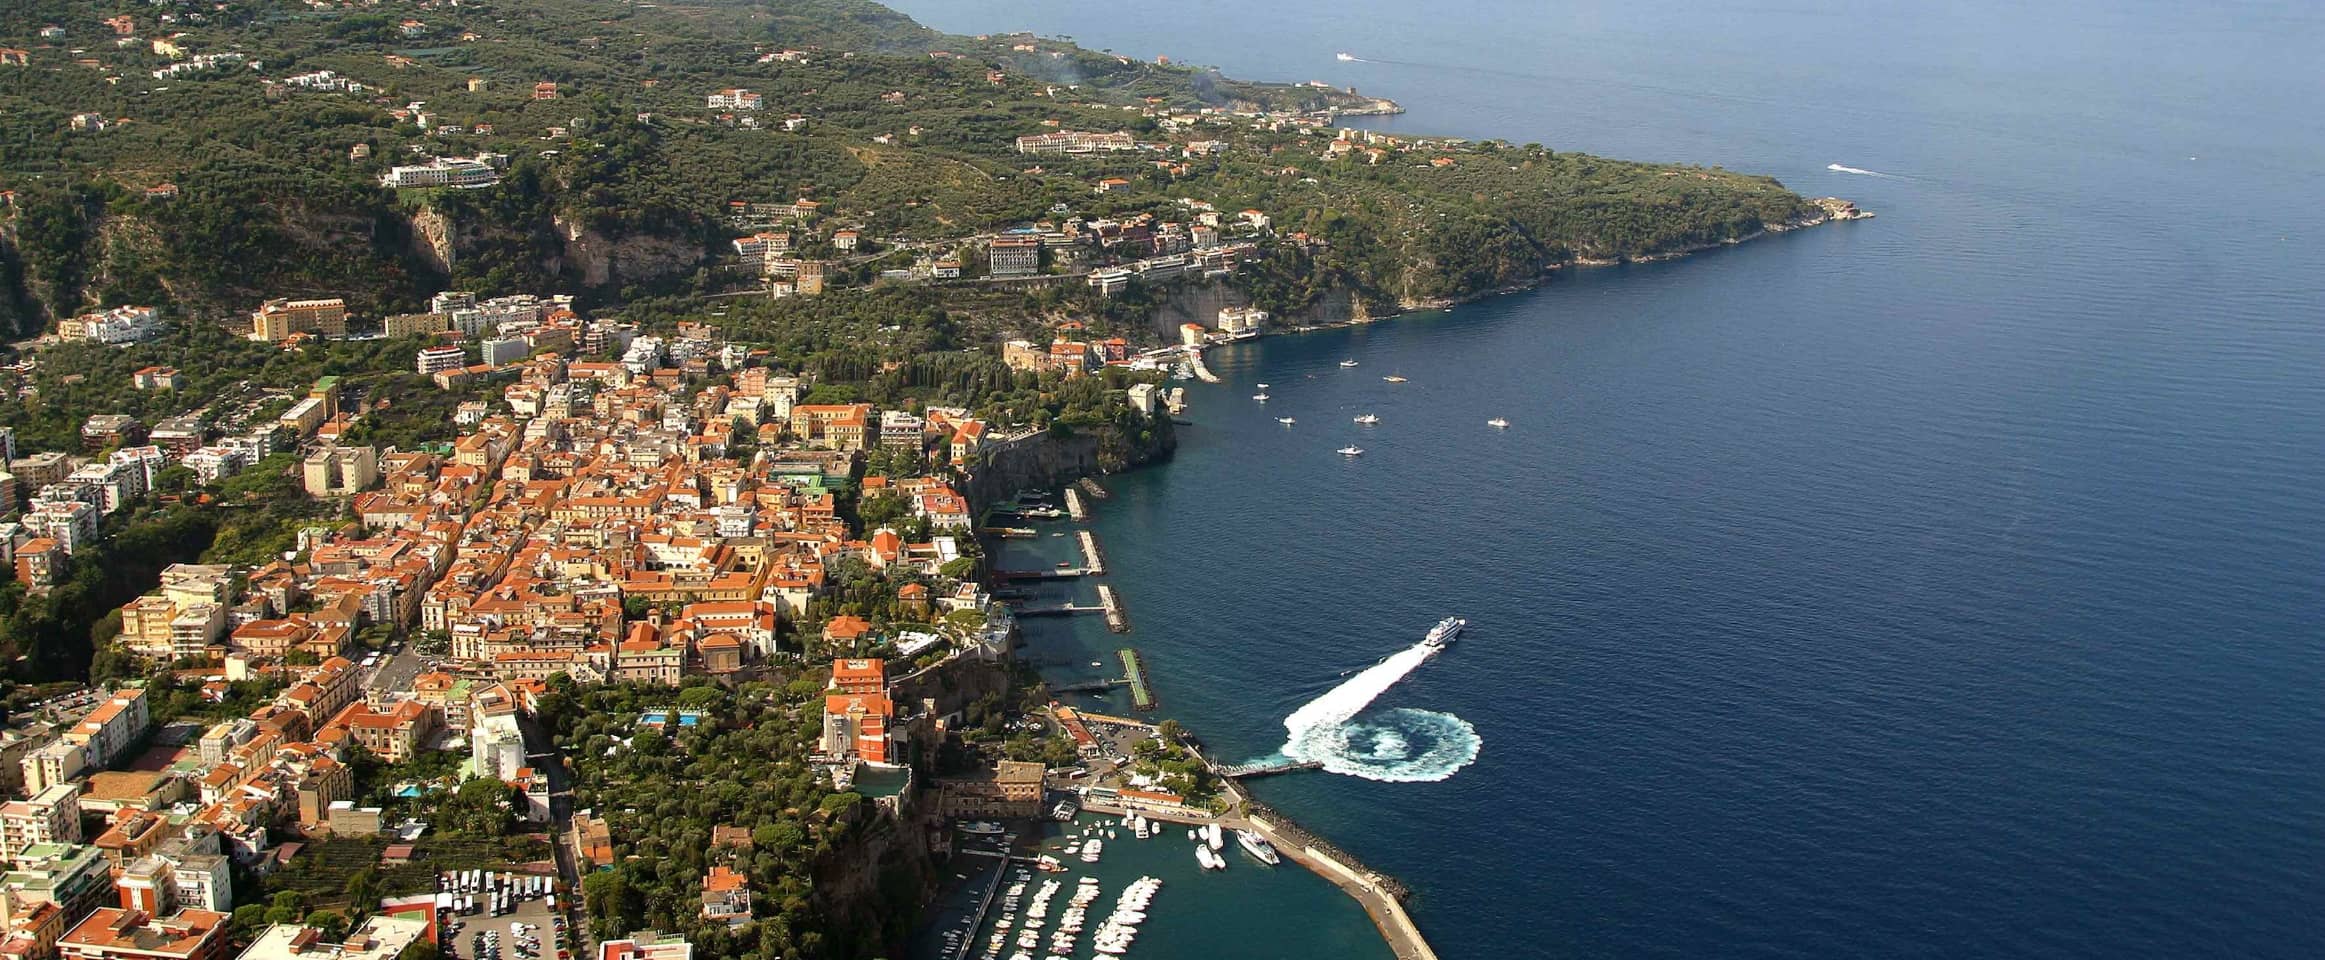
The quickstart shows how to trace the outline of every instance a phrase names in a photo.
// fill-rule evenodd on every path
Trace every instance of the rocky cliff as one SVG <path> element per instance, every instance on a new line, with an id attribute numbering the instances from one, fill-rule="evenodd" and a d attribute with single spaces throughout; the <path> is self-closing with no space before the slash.
<path id="1" fill-rule="evenodd" d="M 1136 432 L 1113 425 L 1069 433 L 1043 432 L 1013 441 L 993 441 L 980 451 L 963 493 L 969 498 L 972 511 L 981 512 L 985 507 L 1023 491 L 1054 487 L 1081 477 L 1114 473 L 1167 458 L 1176 446 L 1175 432 L 1168 418 L 1142 419 Z"/>
<path id="2" fill-rule="evenodd" d="M 1150 318 L 1156 333 L 1167 342 L 1177 342 L 1179 328 L 1188 322 L 1210 327 L 1216 326 L 1219 310 L 1251 306 L 1252 298 L 1230 284 L 1216 281 L 1182 283 L 1169 288 L 1167 296 L 1158 303 Z M 1353 292 L 1343 288 L 1330 289 L 1311 307 L 1271 318 L 1274 326 L 1304 326 L 1372 319 L 1372 313 Z"/>

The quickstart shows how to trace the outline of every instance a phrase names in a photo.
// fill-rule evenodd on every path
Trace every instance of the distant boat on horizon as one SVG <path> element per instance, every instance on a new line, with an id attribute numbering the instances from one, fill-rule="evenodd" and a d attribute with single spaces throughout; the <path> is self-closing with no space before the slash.
<path id="1" fill-rule="evenodd" d="M 1403 383 L 1407 382 L 1407 378 L 1395 375 L 1383 376 L 1383 381 L 1391 383 Z"/>

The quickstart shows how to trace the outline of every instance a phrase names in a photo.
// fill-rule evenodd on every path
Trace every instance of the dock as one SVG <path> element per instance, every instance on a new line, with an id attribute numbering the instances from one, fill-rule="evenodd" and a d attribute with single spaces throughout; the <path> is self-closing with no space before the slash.
<path id="1" fill-rule="evenodd" d="M 1190 366 L 1198 379 L 1206 383 L 1221 383 L 1221 379 L 1205 366 L 1201 349 L 1189 347 L 1187 351 Z"/>
<path id="2" fill-rule="evenodd" d="M 1069 517 L 1076 522 L 1088 522 L 1088 511 L 1078 489 L 1070 486 L 1064 490 L 1064 498 Z"/>
<path id="3" fill-rule="evenodd" d="M 1095 534 L 1085 528 L 1076 533 L 1084 556 L 1084 571 L 1090 576 L 1104 576 L 1105 567 Z"/>
<path id="4" fill-rule="evenodd" d="M 1086 573 L 1080 568 L 1066 567 L 1053 569 L 1007 570 L 995 571 L 994 575 L 997 580 L 1007 581 L 1046 580 L 1065 580 L 1078 579 Z"/>
<path id="5" fill-rule="evenodd" d="M 1069 603 L 1051 605 L 1029 605 L 1015 609 L 1014 615 L 1021 618 L 1048 616 L 1060 616 L 1108 612 L 1108 608 L 1099 604 L 1080 605 Z"/>
<path id="6" fill-rule="evenodd" d="M 1126 680 L 1131 688 L 1133 707 L 1140 711 L 1153 710 L 1155 701 L 1145 680 L 1142 659 L 1135 648 L 1124 647 L 1118 651 L 1118 656 L 1124 668 Z"/>
<path id="7" fill-rule="evenodd" d="M 1436 960 L 1436 955 L 1401 904 L 1409 892 L 1395 880 L 1363 866 L 1360 862 L 1262 805 L 1252 804 L 1244 818 L 1248 827 L 1268 841 L 1278 852 L 1330 881 L 1359 902 L 1374 921 L 1398 960 Z"/>
<path id="8" fill-rule="evenodd" d="M 1100 602 L 1109 629 L 1116 633 L 1128 633 L 1130 626 L 1126 612 L 1116 592 L 1109 585 L 1099 585 L 1098 590 Z"/>
<path id="9" fill-rule="evenodd" d="M 1321 769 L 1323 765 L 1320 761 L 1302 761 L 1285 759 L 1216 767 L 1216 772 L 1220 777 L 1228 779 L 1247 779 L 1297 771 Z"/>

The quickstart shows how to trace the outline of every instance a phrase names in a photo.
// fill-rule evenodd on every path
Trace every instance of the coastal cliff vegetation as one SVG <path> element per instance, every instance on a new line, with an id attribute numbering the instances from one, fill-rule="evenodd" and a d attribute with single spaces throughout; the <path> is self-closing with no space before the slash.
<path id="1" fill-rule="evenodd" d="M 1377 109 L 1372 98 L 1319 86 L 1238 82 L 1205 69 L 1149 63 L 1025 35 L 948 37 L 863 0 L 647 6 L 600 0 L 485 0 L 460 6 L 316 7 L 280 0 L 137 7 L 124 34 L 103 21 L 124 11 L 99 0 L 29 0 L 0 10 L 0 46 L 27 52 L 0 75 L 0 332 L 36 335 L 60 317 L 123 303 L 158 304 L 177 316 L 229 322 L 267 296 L 343 296 L 363 316 L 414 310 L 440 288 L 574 292 L 590 305 L 703 292 L 756 280 L 731 268 L 727 203 L 816 199 L 822 219 L 911 245 L 892 260 L 848 258 L 843 282 L 869 282 L 877 271 L 1068 209 L 1091 219 L 1176 210 L 1184 199 L 1268 213 L 1274 227 L 1240 282 L 1263 307 L 1295 309 L 1338 287 L 1379 305 L 1434 303 L 1528 282 L 1561 263 L 1660 256 L 1815 217 L 1814 208 L 1772 180 L 1705 168 L 1613 161 L 1529 145 L 1444 140 L 1393 152 L 1336 149 L 1333 127 L 1280 122 L 1304 112 Z M 485 151 L 509 157 L 497 185 L 477 190 L 390 190 L 378 182 L 391 165 Z M 1060 129 L 1117 130 L 1172 149 L 1071 157 L 1018 155 L 1014 138 Z M 705 111 L 706 93 L 748 88 L 768 106 L 753 113 Z M 1218 121 L 1185 127 L 1189 110 Z"/>

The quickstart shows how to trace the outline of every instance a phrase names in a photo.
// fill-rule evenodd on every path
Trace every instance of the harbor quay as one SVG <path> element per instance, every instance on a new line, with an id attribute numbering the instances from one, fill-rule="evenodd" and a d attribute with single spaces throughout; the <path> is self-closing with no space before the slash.
<path id="1" fill-rule="evenodd" d="M 1221 814 L 1173 803 L 1149 802 L 1112 793 L 1074 789 L 1081 785 L 1052 782 L 1049 787 L 1078 792 L 1080 809 L 1097 815 L 1120 816 L 1134 813 L 1157 821 L 1198 826 L 1216 823 L 1223 829 L 1252 831 L 1288 859 L 1329 882 L 1360 904 L 1398 960 L 1436 960 L 1435 952 L 1401 903 L 1410 893 L 1400 881 L 1374 869 L 1281 813 L 1253 799 L 1236 777 L 1312 769 L 1313 763 L 1287 763 L 1262 770 L 1221 765 L 1190 741 L 1190 750 L 1222 784 L 1229 803 Z M 1073 531 L 1082 565 L 1034 569 L 993 571 L 997 581 L 1073 580 L 1106 574 L 1104 558 L 1095 532 L 1084 528 Z M 1134 709 L 1154 710 L 1155 699 L 1137 650 L 1126 647 L 1116 652 L 1123 670 L 1123 679 L 1072 685 L 1053 691 L 1062 693 L 1124 685 L 1132 687 Z M 1062 490 L 1067 516 L 1084 523 L 1092 501 L 1108 494 L 1086 477 Z M 1097 612 L 1103 612 L 1110 630 L 1127 633 L 1129 626 L 1121 595 L 1112 584 L 1099 584 Z M 1065 615 L 1092 612 L 1087 605 L 1067 601 L 1040 605 L 1018 604 L 1026 616 Z M 1151 724 L 1131 719 L 1070 711 L 1095 725 L 1152 730 Z M 1016 531 L 993 530 L 990 535 L 1005 538 Z"/>
<path id="2" fill-rule="evenodd" d="M 1247 812 L 1215 815 L 1179 806 L 1087 799 L 1082 804 L 1083 811 L 1108 816 L 1121 816 L 1134 813 L 1152 820 L 1182 825 L 1199 826 L 1215 823 L 1225 830 L 1252 830 L 1284 856 L 1330 882 L 1361 904 L 1399 960 L 1436 960 L 1436 955 L 1401 903 L 1409 891 L 1392 878 L 1371 869 L 1272 810 L 1237 794 L 1239 807 Z"/>

